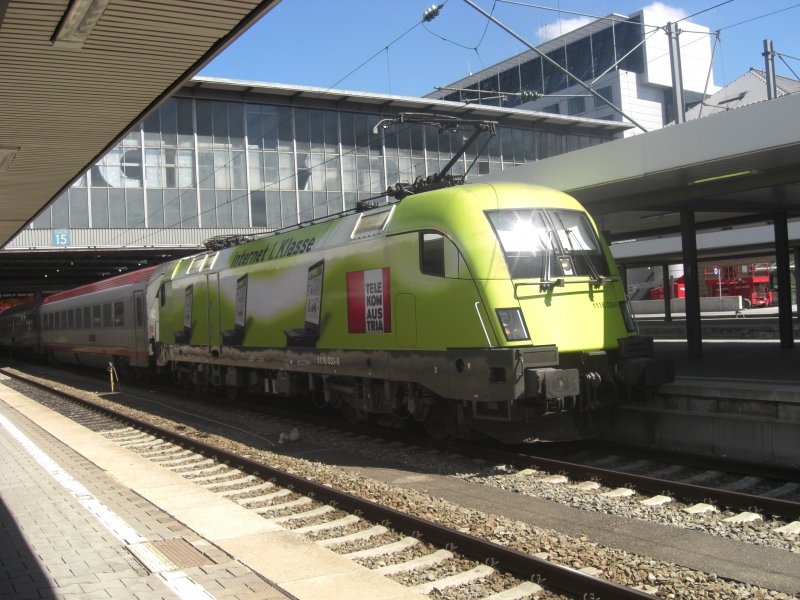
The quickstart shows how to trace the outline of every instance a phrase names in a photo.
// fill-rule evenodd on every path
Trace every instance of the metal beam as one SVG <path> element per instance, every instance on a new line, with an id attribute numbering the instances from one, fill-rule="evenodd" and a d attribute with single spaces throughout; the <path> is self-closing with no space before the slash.
<path id="1" fill-rule="evenodd" d="M 685 208 L 681 213 L 681 235 L 682 239 L 685 291 L 687 347 L 689 358 L 702 358 L 702 340 L 699 289 L 698 260 L 695 232 L 694 211 Z"/>

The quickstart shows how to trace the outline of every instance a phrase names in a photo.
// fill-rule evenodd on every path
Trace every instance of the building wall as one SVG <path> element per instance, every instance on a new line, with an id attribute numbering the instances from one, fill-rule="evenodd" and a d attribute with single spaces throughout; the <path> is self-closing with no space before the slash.
<path id="1" fill-rule="evenodd" d="M 435 126 L 419 125 L 373 129 L 385 115 L 286 105 L 180 97 L 169 100 L 33 221 L 30 228 L 48 230 L 101 229 L 200 229 L 277 228 L 351 209 L 358 201 L 384 192 L 388 185 L 437 173 L 461 146 L 464 133 L 440 132 Z M 472 174 L 489 173 L 607 141 L 607 135 L 580 135 L 558 131 L 500 127 L 476 161 Z M 480 139 L 451 172 L 462 175 L 485 139 Z M 7 247 L 19 246 L 13 241 Z"/>

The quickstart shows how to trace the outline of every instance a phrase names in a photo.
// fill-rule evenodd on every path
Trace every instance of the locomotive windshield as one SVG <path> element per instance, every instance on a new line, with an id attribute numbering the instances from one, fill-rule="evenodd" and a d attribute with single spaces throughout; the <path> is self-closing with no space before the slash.
<path id="1" fill-rule="evenodd" d="M 513 279 L 530 278 L 545 278 L 571 276 L 585 276 L 593 278 L 611 274 L 599 241 L 586 215 L 578 211 L 549 209 L 518 209 L 511 210 L 488 211 L 487 215 L 501 244 L 510 274 Z"/>

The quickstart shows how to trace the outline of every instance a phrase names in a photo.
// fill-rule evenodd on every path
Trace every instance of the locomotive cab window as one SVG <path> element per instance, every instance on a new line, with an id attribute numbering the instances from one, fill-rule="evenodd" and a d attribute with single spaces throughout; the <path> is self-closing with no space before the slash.
<path id="1" fill-rule="evenodd" d="M 124 306 L 123 302 L 114 302 L 114 327 L 124 327 Z"/>
<path id="2" fill-rule="evenodd" d="M 449 238 L 437 232 L 419 232 L 420 269 L 421 273 L 433 276 L 455 278 L 459 277 L 459 272 L 465 268 L 457 248 Z"/>
<path id="3" fill-rule="evenodd" d="M 501 245 L 510 274 L 513 279 L 530 278 L 549 279 L 566 276 L 596 277 L 610 274 L 610 269 L 597 236 L 586 215 L 579 211 L 548 209 L 493 210 L 486 213 Z"/>

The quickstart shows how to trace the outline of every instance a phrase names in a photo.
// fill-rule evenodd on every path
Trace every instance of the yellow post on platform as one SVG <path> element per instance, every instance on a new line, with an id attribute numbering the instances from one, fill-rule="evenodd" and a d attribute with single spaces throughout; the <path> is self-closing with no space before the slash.
<path id="1" fill-rule="evenodd" d="M 110 376 L 110 380 L 111 392 L 115 392 L 116 386 L 116 373 L 114 365 L 110 362 L 108 366 L 108 371 Z"/>

